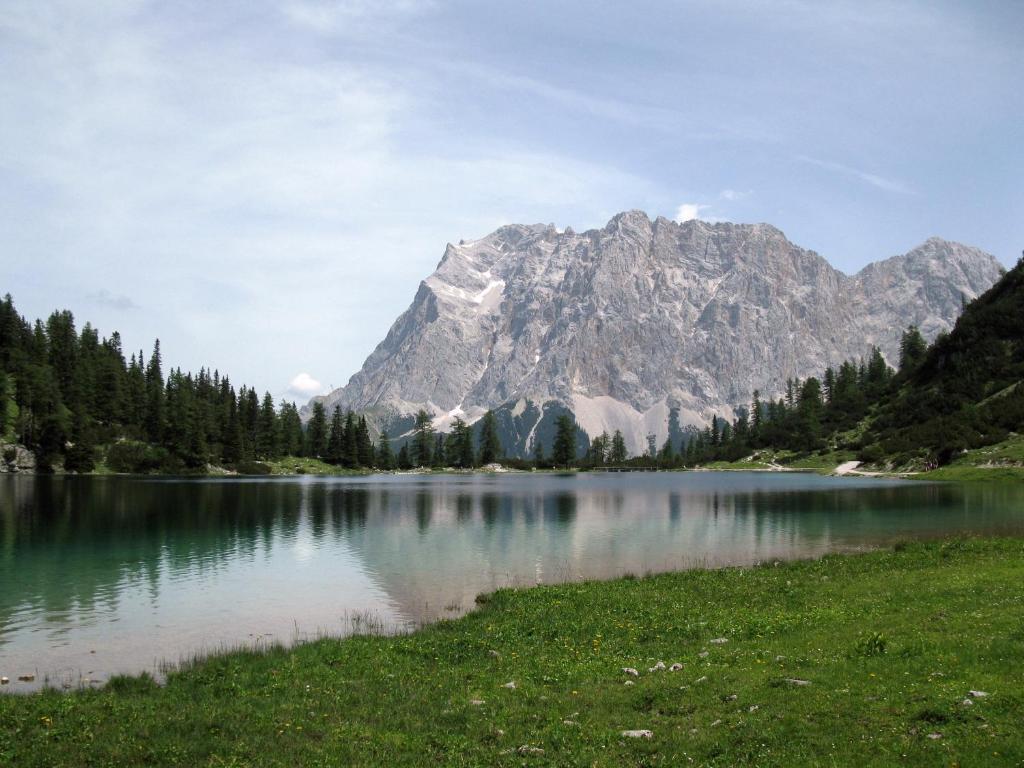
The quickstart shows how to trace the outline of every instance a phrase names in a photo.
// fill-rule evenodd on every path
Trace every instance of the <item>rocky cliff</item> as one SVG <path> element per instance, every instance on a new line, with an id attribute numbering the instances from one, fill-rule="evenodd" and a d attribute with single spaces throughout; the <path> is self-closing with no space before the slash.
<path id="1" fill-rule="evenodd" d="M 435 272 L 421 283 L 414 300 L 348 384 L 323 398 L 325 404 L 370 413 L 400 433 L 417 408 L 429 410 L 442 430 L 456 415 L 473 422 L 488 408 L 499 410 L 507 450 L 528 454 L 536 437 L 549 431 L 552 414 L 567 408 L 590 435 L 621 428 L 633 453 L 644 450 L 648 433 L 663 441 L 673 409 L 682 424 L 704 425 L 714 414 L 729 415 L 756 390 L 778 395 L 787 378 L 819 375 L 827 365 L 866 355 L 874 344 L 895 362 L 901 331 L 914 322 L 928 338 L 951 327 L 963 304 L 996 282 L 1002 270 L 996 259 L 978 249 L 934 238 L 906 254 L 871 264 L 852 277 L 841 273 L 815 252 L 795 246 L 774 226 L 650 219 L 641 211 L 616 215 L 604 228 L 580 233 L 542 225 L 508 225 L 481 239 L 448 246 Z"/>

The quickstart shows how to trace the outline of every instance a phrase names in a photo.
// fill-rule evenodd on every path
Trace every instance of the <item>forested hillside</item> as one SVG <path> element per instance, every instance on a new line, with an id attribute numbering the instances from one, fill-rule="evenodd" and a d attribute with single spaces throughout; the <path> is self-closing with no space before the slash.
<path id="1" fill-rule="evenodd" d="M 734 461 L 762 448 L 794 451 L 839 450 L 854 451 L 862 461 L 899 466 L 935 467 L 946 464 L 966 449 L 992 445 L 1024 429 L 1024 258 L 985 293 L 967 305 L 950 333 L 941 335 L 928 347 L 914 326 L 903 333 L 898 371 L 891 370 L 876 349 L 868 361 L 844 363 L 838 370 L 828 369 L 822 378 L 791 382 L 785 398 L 764 404 L 755 391 L 751 407 L 731 423 L 715 418 L 711 426 L 698 435 L 674 463 L 691 464 L 720 460 Z M 670 445 L 662 450 L 662 461 L 673 461 Z"/>
<path id="2" fill-rule="evenodd" d="M 0 435 L 24 444 L 35 452 L 38 467 L 45 470 L 62 461 L 68 471 L 91 471 L 100 455 L 98 445 L 110 446 L 105 458 L 113 469 L 124 471 L 203 469 L 209 462 L 233 464 L 252 459 L 300 453 L 305 439 L 295 404 L 283 402 L 276 406 L 268 392 L 261 399 L 254 389 L 243 386 L 236 390 L 227 376 L 203 368 L 197 375 L 172 368 L 165 378 L 159 340 L 147 358 L 141 350 L 126 357 L 117 331 L 104 338 L 88 322 L 78 331 L 71 311 L 54 311 L 47 320 L 30 323 L 19 315 L 9 294 L 0 303 L 0 404 Z"/>

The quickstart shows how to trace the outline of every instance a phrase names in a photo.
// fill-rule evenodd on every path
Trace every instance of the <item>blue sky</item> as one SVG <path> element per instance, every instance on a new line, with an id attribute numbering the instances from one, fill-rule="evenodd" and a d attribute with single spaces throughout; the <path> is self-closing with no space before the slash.
<path id="1" fill-rule="evenodd" d="M 0 12 L 0 285 L 31 318 L 65 306 L 106 332 L 118 328 L 130 350 L 161 338 L 167 362 L 193 369 L 209 364 L 261 389 L 300 400 L 319 388 L 343 385 L 409 302 L 450 241 L 478 237 L 508 222 L 549 222 L 581 230 L 602 225 L 618 211 L 638 207 L 653 215 L 773 223 L 799 245 L 816 250 L 845 272 L 909 249 L 933 234 L 979 246 L 1012 265 L 1024 242 L 1024 2 L 857 2 L 725 0 L 615 3 L 394 0 L 306 0 L 162 3 L 139 0 L 4 0 Z"/>

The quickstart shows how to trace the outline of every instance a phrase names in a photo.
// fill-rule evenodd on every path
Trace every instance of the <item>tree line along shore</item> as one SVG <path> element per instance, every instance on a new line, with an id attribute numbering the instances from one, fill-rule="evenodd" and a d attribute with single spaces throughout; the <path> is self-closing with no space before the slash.
<path id="1" fill-rule="evenodd" d="M 867 358 L 827 368 L 820 377 L 789 380 L 782 398 L 764 398 L 755 390 L 748 407 L 738 407 L 731 421 L 715 416 L 704 430 L 669 428 L 674 437 L 636 457 L 628 455 L 622 433 L 587 436 L 587 451 L 577 450 L 581 431 L 569 414 L 559 417 L 551 445 L 536 440 L 531 458 L 506 458 L 492 411 L 471 425 L 456 417 L 448 433 L 435 432 L 430 415 L 420 410 L 409 433 L 390 437 L 385 429 L 373 440 L 366 415 L 327 409 L 315 400 L 305 427 L 294 402 L 280 402 L 243 384 L 237 390 L 227 375 L 205 368 L 194 374 L 174 367 L 165 375 L 159 340 L 148 357 L 141 350 L 126 357 L 117 331 L 104 338 L 88 322 L 78 331 L 71 311 L 62 310 L 32 324 L 19 315 L 9 294 L 0 303 L 0 440 L 6 444 L 0 460 L 14 464 L 16 444 L 32 451 L 36 470 L 203 473 L 215 468 L 259 474 L 292 465 L 309 471 L 386 470 L 422 467 L 468 469 L 500 461 L 517 468 L 599 468 L 611 465 L 674 469 L 727 464 L 756 464 L 765 456 L 784 456 L 793 464 L 851 458 L 887 471 L 927 471 L 955 464 L 965 453 L 1015 440 L 1024 422 L 1024 261 L 1005 274 L 989 291 L 966 305 L 953 330 L 927 344 L 913 325 L 903 333 L 897 367 L 891 369 L 876 347 Z M 305 463 L 281 461 L 290 457 L 309 460 Z"/>

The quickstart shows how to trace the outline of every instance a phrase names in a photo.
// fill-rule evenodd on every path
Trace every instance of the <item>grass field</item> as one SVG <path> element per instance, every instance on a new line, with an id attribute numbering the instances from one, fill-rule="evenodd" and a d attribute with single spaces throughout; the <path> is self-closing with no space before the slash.
<path id="1" fill-rule="evenodd" d="M 827 557 L 822 560 L 497 592 L 468 617 L 431 626 L 407 636 L 323 640 L 288 651 L 238 652 L 211 658 L 170 676 L 162 688 L 146 678 L 116 678 L 104 690 L 0 696 L 0 765 L 35 766 L 187 765 L 529 766 L 828 765 L 1017 765 L 1024 757 L 1024 541 L 1002 539 L 909 544 L 894 551 Z M 648 671 L 660 661 L 682 669 Z M 623 736 L 623 731 L 651 731 L 650 737 Z"/>

